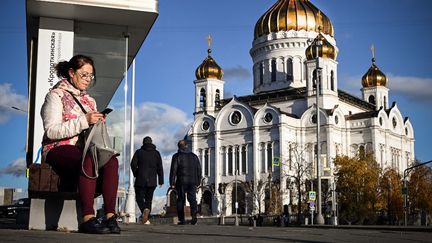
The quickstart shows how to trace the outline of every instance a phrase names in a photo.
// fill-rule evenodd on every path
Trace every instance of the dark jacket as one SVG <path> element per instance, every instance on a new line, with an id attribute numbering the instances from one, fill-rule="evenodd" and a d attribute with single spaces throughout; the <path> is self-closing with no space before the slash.
<path id="1" fill-rule="evenodd" d="M 131 164 L 131 169 L 133 173 L 136 178 L 135 182 L 135 186 L 148 187 L 153 187 L 157 186 L 156 176 L 158 176 L 159 183 L 157 184 L 162 185 L 164 182 L 162 160 L 160 154 L 156 149 L 156 146 L 153 144 L 144 144 L 141 148 L 136 151 L 132 159 Z"/>
<path id="2" fill-rule="evenodd" d="M 171 164 L 170 175 L 170 185 L 194 185 L 198 186 L 201 182 L 202 175 L 201 172 L 201 165 L 199 160 L 197 156 L 193 153 L 191 151 L 179 149 L 177 153 L 173 155 Z"/>

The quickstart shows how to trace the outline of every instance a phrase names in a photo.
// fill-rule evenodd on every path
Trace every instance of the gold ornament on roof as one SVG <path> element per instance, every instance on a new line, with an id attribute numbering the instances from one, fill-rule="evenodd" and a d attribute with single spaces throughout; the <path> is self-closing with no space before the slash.
<path id="1" fill-rule="evenodd" d="M 212 42 L 212 38 L 210 34 L 209 34 L 207 38 L 208 45 L 208 49 L 212 48 L 211 47 Z"/>
<path id="2" fill-rule="evenodd" d="M 211 56 L 211 45 L 213 41 L 213 40 L 210 34 L 209 34 L 207 38 L 208 48 L 207 53 L 208 51 L 208 55 L 201 65 L 198 66 L 195 73 L 197 80 L 205 79 L 209 78 L 213 78 L 221 80 L 223 76 L 223 71 L 213 58 Z"/>
<path id="3" fill-rule="evenodd" d="M 255 39 L 262 36 L 281 31 L 285 31 L 294 30 L 298 31 L 300 30 L 320 32 L 334 37 L 334 30 L 330 19 L 308 0 L 278 0 L 271 8 L 262 15 L 255 25 L 254 38 Z"/>
<path id="4" fill-rule="evenodd" d="M 371 66 L 366 73 L 362 78 L 362 84 L 363 88 L 373 87 L 382 86 L 386 87 L 387 85 L 388 80 L 384 73 L 381 71 L 375 63 L 375 49 L 374 45 L 371 46 L 372 58 L 372 64 Z"/>
<path id="5" fill-rule="evenodd" d="M 319 33 L 312 43 L 307 47 L 305 52 L 307 60 L 312 60 L 316 58 L 317 56 L 323 58 L 329 58 L 335 60 L 336 60 L 338 52 L 336 48 L 320 33 Z M 317 44 L 321 41 L 320 45 Z M 317 53 L 317 48 L 318 50 L 318 56 Z"/>

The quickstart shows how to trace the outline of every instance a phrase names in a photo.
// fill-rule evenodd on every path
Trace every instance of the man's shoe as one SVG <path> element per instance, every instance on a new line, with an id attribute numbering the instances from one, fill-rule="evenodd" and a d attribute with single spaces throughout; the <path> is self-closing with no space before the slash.
<path id="1" fill-rule="evenodd" d="M 118 225 L 117 221 L 117 217 L 115 215 L 110 218 L 104 221 L 104 222 L 106 226 L 110 231 L 110 233 L 116 234 L 120 234 L 121 233 L 121 229 Z"/>
<path id="2" fill-rule="evenodd" d="M 192 225 L 196 225 L 197 223 L 197 218 L 195 217 L 196 218 L 192 218 L 191 223 Z"/>
<path id="3" fill-rule="evenodd" d="M 79 227 L 79 232 L 83 233 L 96 234 L 103 234 L 110 233 L 110 229 L 104 224 L 99 222 L 96 217 L 92 217 L 92 218 L 85 222 L 80 224 Z"/>
<path id="4" fill-rule="evenodd" d="M 146 208 L 145 208 L 143 212 L 142 221 L 143 225 L 144 224 L 148 221 L 149 217 L 150 210 Z"/>
<path id="5" fill-rule="evenodd" d="M 147 225 L 150 225 L 151 224 L 149 220 L 146 220 L 148 221 L 143 224 Z"/>
<path id="6" fill-rule="evenodd" d="M 177 225 L 185 225 L 186 224 L 185 221 L 178 221 Z"/>

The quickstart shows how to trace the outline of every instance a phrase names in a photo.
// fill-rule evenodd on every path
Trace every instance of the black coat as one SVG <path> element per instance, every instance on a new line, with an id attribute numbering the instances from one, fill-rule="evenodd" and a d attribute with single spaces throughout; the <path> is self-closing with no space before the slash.
<path id="1" fill-rule="evenodd" d="M 198 186 L 201 182 L 202 175 L 201 170 L 201 165 L 199 160 L 197 156 L 193 153 L 189 151 L 179 149 L 177 153 L 173 155 L 171 164 L 170 175 L 170 185 L 194 185 Z"/>
<path id="2" fill-rule="evenodd" d="M 135 182 L 135 186 L 148 187 L 153 187 L 157 186 L 156 176 L 158 177 L 159 183 L 157 184 L 162 185 L 164 182 L 162 160 L 160 154 L 156 149 L 156 146 L 152 144 L 144 144 L 141 148 L 136 151 L 132 159 L 131 164 L 131 169 L 133 173 L 136 178 Z"/>

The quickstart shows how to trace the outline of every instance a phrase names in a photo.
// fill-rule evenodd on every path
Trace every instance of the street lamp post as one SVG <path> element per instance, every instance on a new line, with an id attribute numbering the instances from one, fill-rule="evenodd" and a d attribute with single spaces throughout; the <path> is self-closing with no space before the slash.
<path id="1" fill-rule="evenodd" d="M 337 224 L 338 226 L 338 222 L 337 205 L 337 196 L 336 187 L 336 183 L 334 180 L 332 183 L 332 216 L 332 224 L 336 226 Z"/>
<path id="2" fill-rule="evenodd" d="M 239 226 L 238 217 L 238 203 L 237 199 L 238 201 L 237 195 L 238 197 L 237 186 L 237 175 L 238 171 L 236 162 L 235 163 L 235 226 Z M 236 160 L 235 158 L 234 161 L 237 161 Z"/>
<path id="3" fill-rule="evenodd" d="M 404 204 L 404 225 L 406 228 L 407 224 L 407 219 L 408 201 L 407 194 L 408 194 L 406 177 L 408 176 L 409 171 L 417 167 L 422 166 L 427 164 L 432 163 L 432 160 L 426 162 L 414 165 L 414 166 L 409 167 L 404 170 L 403 183 Z"/>
<path id="4" fill-rule="evenodd" d="M 317 204 L 318 210 L 316 219 L 316 223 L 320 225 L 324 224 L 324 219 L 322 215 L 321 190 L 321 181 L 320 160 L 320 156 L 321 152 L 320 145 L 320 116 L 319 112 L 320 108 L 319 101 L 319 97 L 321 82 L 321 69 L 319 61 L 319 50 L 323 43 L 322 42 L 318 37 L 316 40 L 316 97 L 316 120 L 317 128 L 316 126 L 317 132 L 317 147 L 316 151 L 317 159 L 317 182 L 318 186 L 317 199 Z"/>

